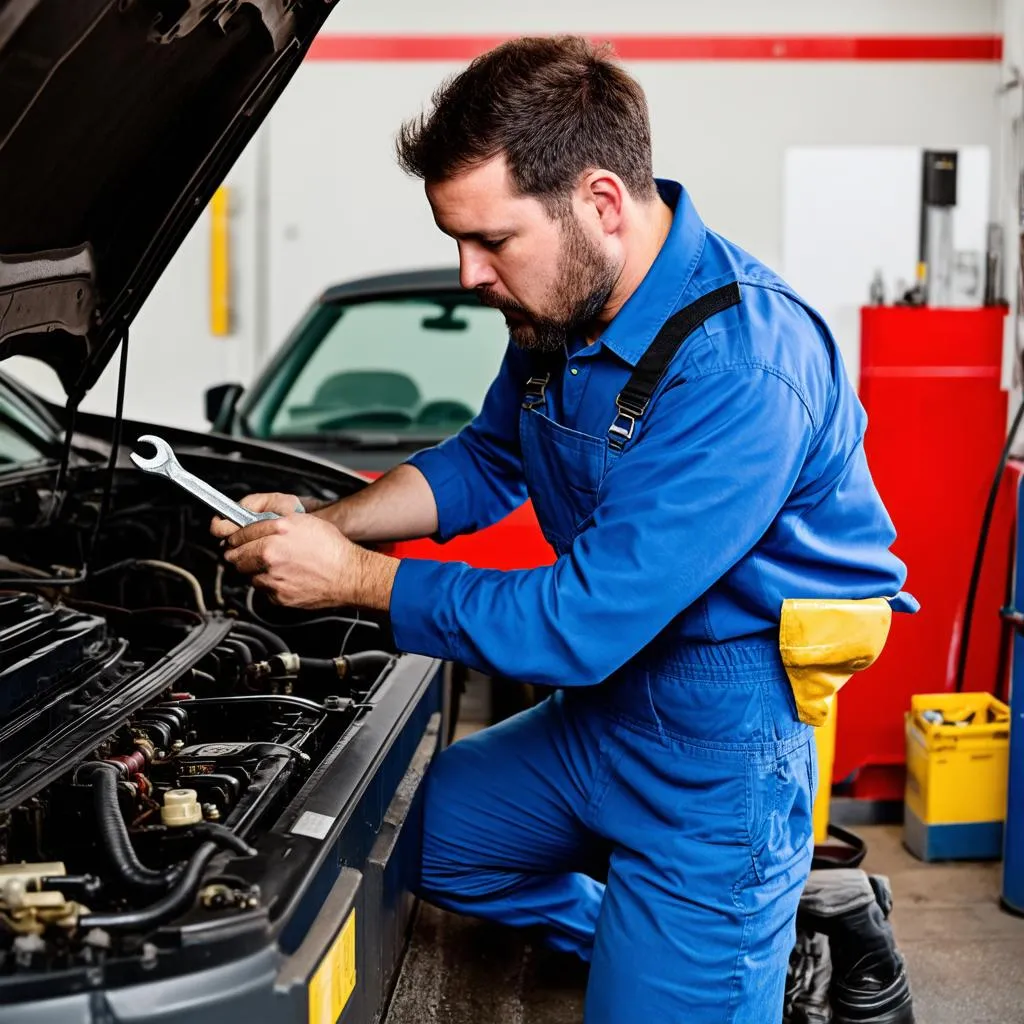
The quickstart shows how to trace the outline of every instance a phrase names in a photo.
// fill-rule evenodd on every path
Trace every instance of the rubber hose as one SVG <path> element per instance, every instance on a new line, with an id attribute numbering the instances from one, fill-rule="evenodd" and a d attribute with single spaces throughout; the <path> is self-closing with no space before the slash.
<path id="1" fill-rule="evenodd" d="M 215 687 L 217 681 L 213 675 L 204 671 L 192 667 L 191 672 L 193 682 L 201 683 L 207 686 Z"/>
<path id="2" fill-rule="evenodd" d="M 158 707 L 141 709 L 135 719 L 141 724 L 163 723 L 168 732 L 168 744 L 176 738 L 175 734 L 186 732 L 188 727 L 187 715 L 182 708 L 169 708 Z"/>
<path id="3" fill-rule="evenodd" d="M 349 675 L 356 678 L 364 678 L 371 674 L 378 675 L 393 660 L 394 656 L 386 652 L 374 651 L 366 651 L 345 656 L 348 663 Z"/>
<path id="4" fill-rule="evenodd" d="M 148 892 L 163 891 L 173 883 L 178 874 L 177 867 L 164 873 L 147 867 L 140 862 L 131 844 L 118 801 L 117 789 L 120 773 L 117 766 L 102 761 L 90 764 L 95 813 L 102 843 L 114 870 L 121 880 L 137 890 Z"/>
<path id="5" fill-rule="evenodd" d="M 69 891 L 74 893 L 76 899 L 90 902 L 101 894 L 103 887 L 103 881 L 94 875 L 81 875 L 44 876 L 40 881 L 40 888 L 44 891 L 59 891 L 65 894 L 65 899 Z"/>
<path id="6" fill-rule="evenodd" d="M 268 653 L 290 653 L 290 648 L 278 635 L 265 627 L 246 621 L 235 621 L 232 626 L 232 632 L 237 632 L 260 640 L 268 649 Z"/>
<path id="7" fill-rule="evenodd" d="M 369 674 L 379 675 L 392 659 L 392 655 L 385 652 L 363 652 L 334 659 L 302 657 L 298 659 L 298 678 L 305 681 L 327 683 L 334 681 L 365 678 Z M 272 674 L 279 675 L 288 674 L 287 667 L 279 655 L 270 659 Z M 339 661 L 342 665 L 339 673 Z"/>
<path id="8" fill-rule="evenodd" d="M 150 929 L 172 919 L 186 909 L 194 899 L 204 870 L 219 848 L 215 842 L 206 842 L 198 847 L 171 891 L 162 899 L 142 910 L 117 913 L 96 913 L 85 915 L 79 919 L 79 927 L 85 931 L 92 928 L 111 929 Z"/>
<path id="9" fill-rule="evenodd" d="M 244 643 L 245 647 L 248 648 L 254 661 L 264 662 L 269 658 L 272 653 L 267 646 L 261 639 L 247 635 L 242 636 L 232 637 L 237 641 Z"/>
<path id="10" fill-rule="evenodd" d="M 247 644 L 240 639 L 229 635 L 221 639 L 217 647 L 232 651 L 237 655 L 246 667 L 253 662 L 253 658 L 252 653 Z"/>
<path id="11" fill-rule="evenodd" d="M 144 772 L 146 765 L 145 757 L 141 751 L 137 750 L 128 755 L 117 755 L 110 758 L 110 761 L 123 766 L 124 770 L 121 774 L 126 778 L 130 778 L 130 776 Z"/>
<path id="12" fill-rule="evenodd" d="M 307 658 L 303 657 L 299 661 L 298 678 L 307 681 L 340 681 L 339 667 L 334 659 Z M 342 671 L 347 673 L 347 668 Z"/>
<path id="13" fill-rule="evenodd" d="M 180 729 L 187 732 L 188 724 L 188 716 L 187 712 L 183 707 L 162 705 L 158 708 L 151 708 L 146 710 L 151 711 L 158 710 L 164 713 L 170 713 L 176 720 Z"/>
<path id="14" fill-rule="evenodd" d="M 203 822 L 193 826 L 193 833 L 198 837 L 215 843 L 219 846 L 248 857 L 255 856 L 258 852 L 246 843 L 243 839 L 227 827 L 215 822 Z"/>

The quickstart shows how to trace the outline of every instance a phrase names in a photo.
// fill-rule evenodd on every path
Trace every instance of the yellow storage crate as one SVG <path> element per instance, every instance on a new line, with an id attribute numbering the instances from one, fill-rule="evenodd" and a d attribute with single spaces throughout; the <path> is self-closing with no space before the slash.
<path id="1" fill-rule="evenodd" d="M 981 693 L 946 693 L 914 695 L 905 721 L 907 774 L 904 815 L 904 844 L 921 859 L 982 859 L 1000 856 L 1006 805 L 1008 762 L 1009 707 L 990 695 Z"/>

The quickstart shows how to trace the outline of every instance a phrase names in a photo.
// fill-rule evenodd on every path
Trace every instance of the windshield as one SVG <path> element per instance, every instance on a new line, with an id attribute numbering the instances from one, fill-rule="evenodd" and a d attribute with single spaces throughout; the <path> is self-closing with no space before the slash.
<path id="1" fill-rule="evenodd" d="M 377 298 L 347 303 L 324 303 L 315 307 L 300 326 L 284 357 L 277 363 L 244 413 L 247 427 L 258 437 L 283 439 L 334 432 L 382 433 L 434 440 L 455 432 L 477 414 L 487 389 L 497 373 L 507 342 L 507 326 L 499 311 L 480 305 L 472 292 L 454 291 Z"/>
<path id="2" fill-rule="evenodd" d="M 0 472 L 38 462 L 46 458 L 56 440 L 52 427 L 0 377 Z"/>

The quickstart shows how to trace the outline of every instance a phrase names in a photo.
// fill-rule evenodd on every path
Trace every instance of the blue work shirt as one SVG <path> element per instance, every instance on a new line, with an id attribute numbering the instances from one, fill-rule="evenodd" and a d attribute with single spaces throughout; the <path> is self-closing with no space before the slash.
<path id="1" fill-rule="evenodd" d="M 668 237 L 643 281 L 596 343 L 569 345 L 566 364 L 548 385 L 547 414 L 561 426 L 602 439 L 615 417 L 615 398 L 667 317 L 728 281 L 739 281 L 743 301 L 706 321 L 677 351 L 628 449 L 607 465 L 592 514 L 553 565 L 514 571 L 479 569 L 461 563 L 403 559 L 397 572 L 389 611 L 398 648 L 463 663 L 492 674 L 555 686 L 597 684 L 652 645 L 723 641 L 777 629 L 784 598 L 888 598 L 895 611 L 916 611 L 917 601 L 901 591 L 907 569 L 890 551 L 896 532 L 870 477 L 863 446 L 866 415 L 850 384 L 836 343 L 820 318 L 770 269 L 704 225 L 682 185 L 658 180 L 659 195 L 675 212 Z M 536 358 L 510 345 L 478 416 L 458 434 L 408 460 L 425 475 L 437 503 L 440 540 L 487 527 L 517 507 L 527 496 L 518 426 L 526 383 Z M 556 493 L 534 496 L 541 501 L 560 501 Z"/>

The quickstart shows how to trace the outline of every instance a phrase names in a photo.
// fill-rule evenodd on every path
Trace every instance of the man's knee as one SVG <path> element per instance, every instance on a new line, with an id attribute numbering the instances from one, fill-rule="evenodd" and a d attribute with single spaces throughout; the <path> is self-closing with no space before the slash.
<path id="1" fill-rule="evenodd" d="M 471 824 L 462 808 L 464 803 L 464 791 L 472 773 L 465 741 L 460 741 L 444 750 L 433 759 L 424 783 L 423 843 L 420 887 L 424 895 L 447 892 L 467 867 L 465 853 L 465 839 L 463 834 Z"/>

